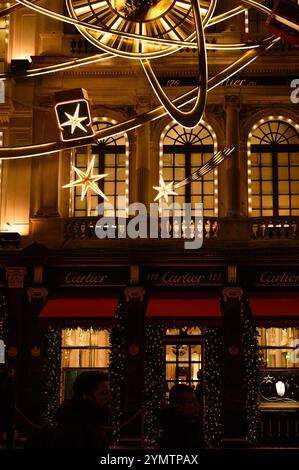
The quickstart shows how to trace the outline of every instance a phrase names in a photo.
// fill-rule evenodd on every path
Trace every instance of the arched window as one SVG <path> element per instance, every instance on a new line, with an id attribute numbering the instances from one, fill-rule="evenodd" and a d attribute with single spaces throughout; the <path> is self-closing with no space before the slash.
<path id="1" fill-rule="evenodd" d="M 201 123 L 193 129 L 185 129 L 173 122 L 171 125 L 167 126 L 161 137 L 160 152 L 160 171 L 166 184 L 171 182 L 178 183 L 189 176 L 209 160 L 217 150 L 216 136 L 211 127 L 205 123 Z M 192 208 L 194 203 L 203 203 L 204 215 L 209 217 L 217 215 L 218 204 L 217 197 L 217 168 L 200 179 L 175 190 L 179 194 L 176 196 L 169 197 L 169 203 L 192 203 Z"/>
<path id="2" fill-rule="evenodd" d="M 267 120 L 263 120 L 253 127 L 252 131 L 249 135 L 248 146 L 248 167 L 249 215 L 254 216 L 292 216 L 299 215 L 299 132 L 298 134 L 299 126 L 290 120 L 284 120 L 280 117 Z"/>
<path id="3" fill-rule="evenodd" d="M 72 161 L 72 165 L 85 172 L 93 157 L 95 157 L 94 169 L 93 174 L 103 174 L 107 173 L 107 176 L 96 183 L 108 199 L 108 201 L 116 210 L 119 209 L 117 196 L 126 196 L 126 207 L 128 207 L 129 187 L 129 147 L 127 135 L 124 135 L 106 138 L 100 141 L 95 145 L 79 148 L 74 151 Z M 97 215 L 95 211 L 98 204 L 105 202 L 103 197 L 94 192 L 89 190 L 83 201 L 81 199 L 81 187 L 75 187 L 73 195 L 73 215 L 77 217 Z M 110 126 L 115 122 L 109 122 L 103 119 L 95 123 L 94 126 L 97 131 Z M 76 179 L 75 171 L 72 171 L 72 180 Z"/>

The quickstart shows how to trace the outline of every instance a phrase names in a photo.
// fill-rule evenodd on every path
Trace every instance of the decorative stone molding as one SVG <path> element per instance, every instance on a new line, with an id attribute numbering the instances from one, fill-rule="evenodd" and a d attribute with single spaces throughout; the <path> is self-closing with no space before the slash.
<path id="1" fill-rule="evenodd" d="M 131 300 L 138 300 L 141 302 L 143 301 L 145 293 L 145 290 L 141 287 L 127 287 L 124 291 L 124 293 L 126 297 L 126 302 L 128 302 Z"/>
<path id="2" fill-rule="evenodd" d="M 6 275 L 8 282 L 8 288 L 15 288 L 22 289 L 24 285 L 24 281 L 26 273 L 26 267 L 6 267 Z"/>
<path id="3" fill-rule="evenodd" d="M 46 302 L 46 298 L 48 295 L 48 291 L 46 288 L 42 287 L 29 287 L 27 291 L 29 302 L 32 302 L 33 299 L 41 299 L 42 297 L 43 302 Z"/>
<path id="4" fill-rule="evenodd" d="M 243 290 L 239 287 L 227 287 L 222 290 L 222 294 L 224 298 L 225 303 L 226 302 L 231 299 L 237 299 L 240 301 L 243 294 Z"/>

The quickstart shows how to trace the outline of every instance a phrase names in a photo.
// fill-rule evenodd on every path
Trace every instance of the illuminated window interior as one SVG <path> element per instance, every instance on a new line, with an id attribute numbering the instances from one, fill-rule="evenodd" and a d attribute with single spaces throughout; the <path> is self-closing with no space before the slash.
<path id="1" fill-rule="evenodd" d="M 160 154 L 160 171 L 166 184 L 172 182 L 177 183 L 188 177 L 209 160 L 217 150 L 216 136 L 211 127 L 206 124 L 200 124 L 193 129 L 185 129 L 177 124 L 173 124 L 167 127 L 161 137 Z M 218 200 L 217 199 L 217 169 L 207 174 L 202 178 L 175 190 L 179 195 L 169 197 L 169 203 L 178 203 L 182 206 L 185 202 L 194 204 L 202 202 L 204 215 L 209 217 L 217 215 Z"/>
<path id="2" fill-rule="evenodd" d="M 73 163 L 71 164 L 85 172 L 94 155 L 95 157 L 94 174 L 103 174 L 107 173 L 107 176 L 96 183 L 109 200 L 108 202 L 116 209 L 121 209 L 118 205 L 117 196 L 125 196 L 125 210 L 128 206 L 129 190 L 129 153 L 128 140 L 126 134 L 121 136 L 111 137 L 99 141 L 97 145 L 77 149 L 73 154 Z M 77 217 L 97 215 L 96 208 L 99 204 L 105 202 L 103 198 L 90 190 L 82 202 L 81 199 L 81 187 L 76 187 L 73 194 L 74 204 L 73 215 Z M 100 130 L 111 126 L 112 123 L 105 121 L 100 121 L 95 123 L 96 130 Z M 75 173 L 72 171 L 71 180 L 77 179 Z"/>
<path id="3" fill-rule="evenodd" d="M 267 216 L 299 216 L 299 163 L 298 159 L 299 143 L 298 125 L 294 126 L 286 122 L 279 120 L 270 120 L 263 122 L 254 128 L 250 136 L 250 146 L 248 166 L 249 180 L 249 214 L 254 217 Z"/>
<path id="4" fill-rule="evenodd" d="M 166 389 L 167 394 L 175 383 L 184 383 L 192 386 L 196 389 L 202 385 L 202 349 L 201 330 L 197 327 L 191 328 L 176 328 L 168 329 L 166 333 L 165 344 L 165 367 Z"/>
<path id="5" fill-rule="evenodd" d="M 259 337 L 258 337 L 261 360 L 262 360 L 261 367 L 264 368 L 294 368 L 299 367 L 299 328 L 295 327 L 281 328 L 272 327 L 270 328 L 258 328 Z"/>
<path id="6" fill-rule="evenodd" d="M 61 398 L 70 398 L 72 391 L 72 384 L 75 379 L 83 370 L 96 369 L 102 369 L 107 370 L 109 366 L 110 343 L 109 330 L 91 328 L 87 329 L 75 328 L 62 329 L 62 344 L 61 359 L 62 381 L 62 389 Z"/>

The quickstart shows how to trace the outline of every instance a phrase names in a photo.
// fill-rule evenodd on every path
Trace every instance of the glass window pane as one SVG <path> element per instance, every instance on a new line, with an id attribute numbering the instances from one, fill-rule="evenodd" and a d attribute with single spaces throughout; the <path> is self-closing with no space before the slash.
<path id="1" fill-rule="evenodd" d="M 270 209 L 274 206 L 272 206 L 273 202 L 273 200 L 272 196 L 263 196 L 262 199 L 262 205 L 263 209 Z"/>
<path id="2" fill-rule="evenodd" d="M 271 180 L 272 178 L 272 168 L 270 167 L 264 167 L 261 169 L 262 179 L 265 180 Z"/>
<path id="3" fill-rule="evenodd" d="M 251 156 L 251 165 L 254 166 L 259 164 L 260 162 L 260 154 L 254 153 L 252 153 Z"/>
<path id="4" fill-rule="evenodd" d="M 273 185 L 272 181 L 268 181 L 270 182 L 262 182 L 262 193 L 265 194 L 272 194 L 273 192 Z"/>
<path id="5" fill-rule="evenodd" d="M 299 208 L 299 196 L 297 195 L 293 195 L 295 196 L 291 196 L 291 203 L 292 207 L 297 208 Z"/>
<path id="6" fill-rule="evenodd" d="M 203 186 L 203 190 L 204 194 L 213 194 L 214 190 L 214 183 L 212 182 L 204 182 Z"/>
<path id="7" fill-rule="evenodd" d="M 251 176 L 252 180 L 260 180 L 260 169 L 258 168 L 252 168 L 251 172 Z"/>
<path id="8" fill-rule="evenodd" d="M 266 153 L 263 152 L 261 155 L 262 155 L 262 165 L 265 166 L 272 166 L 272 153 L 268 153 L 264 152 Z"/>
<path id="9" fill-rule="evenodd" d="M 299 165 L 299 158 L 298 153 L 291 153 L 289 154 L 290 156 L 290 164 L 293 165 Z"/>
<path id="10" fill-rule="evenodd" d="M 259 208 L 261 205 L 261 200 L 260 196 L 252 196 L 252 207 L 255 208 Z"/>
<path id="11" fill-rule="evenodd" d="M 289 182 L 279 182 L 279 193 L 282 194 L 288 194 L 289 192 Z"/>
<path id="12" fill-rule="evenodd" d="M 295 181 L 297 182 L 291 182 L 291 193 L 294 194 L 299 194 L 299 181 Z"/>
<path id="13" fill-rule="evenodd" d="M 288 180 L 289 178 L 289 171 L 287 167 L 279 167 L 278 170 L 278 176 L 279 180 Z"/>
<path id="14" fill-rule="evenodd" d="M 185 154 L 180 154 L 176 153 L 174 159 L 175 166 L 180 166 L 184 167 L 185 165 Z"/>
<path id="15" fill-rule="evenodd" d="M 184 179 L 185 177 L 185 169 L 183 168 L 175 168 L 175 179 L 176 181 L 180 181 Z"/>
<path id="16" fill-rule="evenodd" d="M 168 166 L 172 166 L 173 164 L 173 155 L 171 154 L 164 154 L 163 157 L 163 167 Z"/>
<path id="17" fill-rule="evenodd" d="M 291 167 L 290 172 L 290 178 L 293 180 L 299 180 L 299 166 L 297 167 Z"/>
<path id="18" fill-rule="evenodd" d="M 195 154 L 195 153 L 191 155 L 191 163 L 192 167 L 199 167 L 203 165 L 203 159 L 202 154 Z"/>
<path id="19" fill-rule="evenodd" d="M 251 184 L 252 194 L 259 194 L 260 192 L 260 183 L 258 182 L 252 182 Z"/>
<path id="20" fill-rule="evenodd" d="M 288 153 L 283 153 L 279 152 L 277 156 L 278 165 L 288 165 L 289 159 Z"/>
<path id="21" fill-rule="evenodd" d="M 278 201 L 279 199 L 279 208 L 284 209 L 289 208 L 289 196 L 279 196 Z"/>
<path id="22" fill-rule="evenodd" d="M 163 168 L 163 179 L 166 181 L 173 181 L 174 177 L 173 179 L 173 170 L 171 169 Z"/>
<path id="23" fill-rule="evenodd" d="M 203 202 L 204 206 L 204 208 L 208 209 L 212 209 L 214 206 L 214 197 L 212 196 L 204 196 Z"/>

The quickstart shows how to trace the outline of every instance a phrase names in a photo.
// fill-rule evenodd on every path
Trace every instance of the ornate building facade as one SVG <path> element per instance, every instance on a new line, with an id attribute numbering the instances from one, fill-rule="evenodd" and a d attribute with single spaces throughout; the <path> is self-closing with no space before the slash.
<path id="1" fill-rule="evenodd" d="M 70 395 L 73 379 L 83 369 L 110 369 L 114 390 L 114 415 L 116 426 L 133 416 L 128 425 L 120 428 L 119 437 L 131 446 L 154 445 L 157 431 L 154 422 L 156 408 L 166 402 L 169 389 L 176 382 L 191 383 L 200 393 L 206 444 L 211 446 L 240 439 L 267 445 L 298 445 L 299 427 L 299 359 L 297 349 L 299 338 L 299 110 L 291 84 L 298 74 L 298 48 L 281 40 L 249 66 L 209 92 L 203 120 L 193 129 L 185 129 L 165 115 L 119 135 L 100 140 L 95 143 L 34 158 L 8 159 L 0 161 L 1 285 L 3 303 L 0 333 L 5 347 L 5 361 L 15 370 L 19 410 L 33 422 L 51 421 L 58 402 Z M 151 110 L 159 104 L 139 61 L 110 56 L 105 62 L 96 62 L 40 75 L 26 76 L 26 71 L 99 54 L 98 48 L 83 38 L 75 28 L 25 8 L 21 7 L 0 18 L 0 68 L 6 79 L 1 81 L 0 134 L 2 147 L 17 147 L 56 141 L 58 136 L 53 107 L 55 91 L 82 88 L 88 91 L 96 129 L 102 129 Z M 82 201 L 78 188 L 62 188 L 76 177 L 74 167 L 85 170 L 93 159 L 95 174 L 109 174 L 97 183 L 117 210 L 117 196 L 124 195 L 127 212 L 129 204 L 138 201 L 148 208 L 155 198 L 160 174 L 166 183 L 182 181 L 207 162 L 218 149 L 234 148 L 232 155 L 204 177 L 180 188 L 170 202 L 203 202 L 203 247 L 197 250 L 184 250 L 184 238 L 175 238 L 175 231 L 157 239 L 97 239 L 95 229 L 97 220 L 96 207 L 104 199 L 90 191 Z M 171 99 L 196 86 L 198 79 L 197 53 L 186 46 L 176 53 L 151 61 L 156 73 Z M 259 40 L 267 35 L 262 14 L 250 10 L 206 31 L 208 42 L 216 44 Z M 238 57 L 239 51 L 208 50 L 209 77 L 216 74 Z M 63 13 L 65 3 L 46 0 L 47 8 Z M 20 418 L 19 428 L 28 436 L 33 429 Z M 276 382 L 284 383 L 284 395 L 277 393 Z M 227 1 L 224 8 L 233 7 L 240 2 Z"/>

